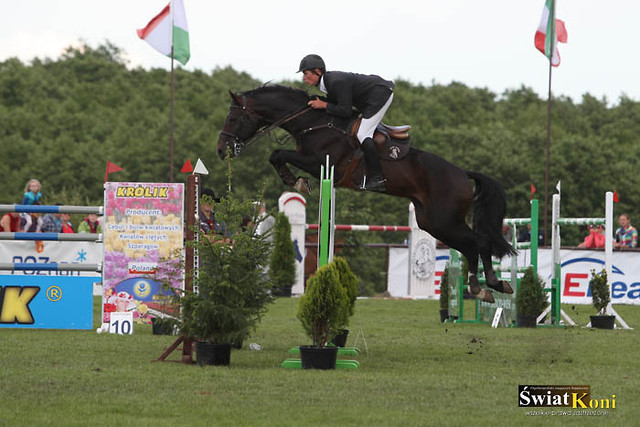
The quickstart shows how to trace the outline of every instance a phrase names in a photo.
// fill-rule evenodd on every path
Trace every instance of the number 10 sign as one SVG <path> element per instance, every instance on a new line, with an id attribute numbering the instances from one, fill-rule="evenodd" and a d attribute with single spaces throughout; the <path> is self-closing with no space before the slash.
<path id="1" fill-rule="evenodd" d="M 110 317 L 109 332 L 117 334 L 133 334 L 133 312 L 112 312 Z"/>

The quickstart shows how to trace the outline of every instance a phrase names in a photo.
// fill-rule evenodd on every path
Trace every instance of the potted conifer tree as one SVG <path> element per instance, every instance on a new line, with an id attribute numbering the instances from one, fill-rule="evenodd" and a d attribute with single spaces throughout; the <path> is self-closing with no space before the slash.
<path id="1" fill-rule="evenodd" d="M 292 287 L 296 279 L 295 251 L 293 242 L 291 239 L 291 225 L 286 215 L 281 211 L 276 217 L 274 236 L 274 243 L 270 258 L 269 269 L 269 274 L 273 283 L 273 296 L 279 296 L 290 297 Z"/>
<path id="2" fill-rule="evenodd" d="M 544 283 L 540 277 L 534 273 L 533 268 L 529 267 L 520 281 L 517 289 L 515 302 L 516 304 L 516 319 L 518 327 L 536 327 L 537 323 L 537 318 L 544 310 L 548 304 L 546 295 L 544 291 Z"/>
<path id="3" fill-rule="evenodd" d="M 194 289 L 198 291 L 178 293 L 177 300 L 181 307 L 181 332 L 188 338 L 196 341 L 196 360 L 199 365 L 229 365 L 232 342 L 241 342 L 257 325 L 266 310 L 267 304 L 273 301 L 270 290 L 271 284 L 269 277 L 263 273 L 263 266 L 266 265 L 271 244 L 262 236 L 256 234 L 254 227 L 243 227 L 243 216 L 255 214 L 255 210 L 251 201 L 236 200 L 232 194 L 215 204 L 215 217 L 225 228 L 225 238 L 221 239 L 198 230 L 200 237 L 198 242 L 189 242 L 197 247 L 200 259 L 199 275 L 193 278 Z M 213 204 L 213 200 L 206 200 L 206 195 L 203 201 Z"/>
<path id="4" fill-rule="evenodd" d="M 333 262 L 319 268 L 314 275 L 308 280 L 305 294 L 299 299 L 297 316 L 313 344 L 309 346 L 300 346 L 302 369 L 335 369 L 338 346 L 327 346 L 331 336 L 331 330 L 340 325 L 344 325 L 348 316 L 348 298 L 344 287 L 340 284 L 339 275 Z"/>
<path id="5" fill-rule="evenodd" d="M 591 270 L 591 278 L 589 282 L 592 298 L 592 302 L 598 314 L 590 316 L 591 326 L 595 328 L 604 329 L 614 329 L 615 323 L 615 315 L 607 315 L 607 308 L 610 301 L 610 294 L 607 273 L 604 269 L 598 274 L 595 270 Z"/>
<path id="6" fill-rule="evenodd" d="M 355 311 L 355 305 L 358 295 L 358 280 L 357 278 L 350 268 L 348 263 L 344 257 L 334 257 L 333 262 L 337 272 L 340 284 L 345 290 L 347 301 L 347 315 L 344 320 L 344 324 L 340 325 L 335 329 L 333 331 L 334 336 L 330 342 L 339 347 L 344 347 L 348 338 L 349 330 L 348 328 L 350 319 L 353 315 Z"/>

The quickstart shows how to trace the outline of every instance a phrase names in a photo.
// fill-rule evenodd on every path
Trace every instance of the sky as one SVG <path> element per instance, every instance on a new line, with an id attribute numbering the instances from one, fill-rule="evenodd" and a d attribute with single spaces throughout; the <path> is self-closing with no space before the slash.
<path id="1" fill-rule="evenodd" d="M 388 79 L 403 79 L 417 85 L 448 84 L 454 81 L 475 88 L 486 88 L 500 96 L 505 90 L 529 87 L 546 100 L 549 81 L 548 59 L 534 48 L 533 39 L 541 17 L 544 0 L 327 0 L 321 1 L 277 0 L 245 1 L 184 0 L 189 30 L 192 57 L 184 68 L 209 73 L 218 67 L 230 66 L 263 82 L 301 79 L 296 72 L 301 58 L 308 53 L 317 53 L 324 58 L 328 69 L 379 75 Z M 28 64 L 34 57 L 56 59 L 67 46 L 77 46 L 81 41 L 95 47 L 108 41 L 122 49 L 130 67 L 170 69 L 170 61 L 137 37 L 136 29 L 141 28 L 167 4 L 168 0 L 29 0 L 5 1 L 0 19 L 0 62 L 15 56 Z M 568 34 L 568 44 L 558 44 L 562 62 L 552 73 L 553 96 L 567 96 L 580 103 L 585 92 L 614 106 L 622 95 L 640 102 L 639 66 L 640 4 L 637 0 L 558 0 L 556 17 L 565 21 Z"/>

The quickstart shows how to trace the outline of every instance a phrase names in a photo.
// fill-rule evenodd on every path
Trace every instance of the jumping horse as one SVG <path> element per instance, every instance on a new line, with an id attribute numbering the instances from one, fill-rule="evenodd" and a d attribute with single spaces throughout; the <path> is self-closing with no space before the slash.
<path id="1" fill-rule="evenodd" d="M 506 196 L 500 184 L 494 179 L 480 172 L 463 170 L 435 154 L 409 147 L 405 155 L 381 156 L 382 171 L 387 179 L 384 194 L 408 199 L 414 204 L 417 223 L 419 227 L 447 245 L 459 251 L 467 258 L 469 267 L 469 292 L 481 301 L 494 302 L 493 294 L 487 289 L 481 289 L 477 277 L 479 256 L 482 260 L 487 287 L 500 292 L 514 293 L 508 282 L 498 280 L 492 266 L 492 255 L 501 258 L 506 255 L 513 255 L 517 252 L 504 238 L 501 231 L 506 209 Z M 278 149 L 272 152 L 269 160 L 285 184 L 309 192 L 311 187 L 307 178 L 294 176 L 287 164 L 294 166 L 317 178 L 328 154 L 331 164 L 335 166 L 336 186 L 356 189 L 362 181 L 365 170 L 364 162 L 360 162 L 361 153 L 354 135 L 345 124 L 339 124 L 323 110 L 313 110 L 307 104 L 311 98 L 306 91 L 274 84 L 237 94 L 229 92 L 232 99 L 229 112 L 218 140 L 217 151 L 220 158 L 238 156 L 246 146 L 278 127 L 289 133 L 296 141 L 296 151 Z M 472 216 L 472 229 L 468 226 L 465 219 L 470 212 Z"/>

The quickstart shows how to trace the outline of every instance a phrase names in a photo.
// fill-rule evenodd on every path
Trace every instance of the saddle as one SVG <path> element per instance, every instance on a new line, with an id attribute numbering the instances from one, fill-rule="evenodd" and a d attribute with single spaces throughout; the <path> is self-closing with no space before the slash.
<path id="1" fill-rule="evenodd" d="M 410 147 L 410 139 L 409 135 L 410 125 L 392 126 L 385 124 L 381 122 L 377 127 L 374 133 L 373 139 L 376 144 L 380 159 L 385 160 L 400 160 L 406 156 Z M 361 123 L 362 117 L 358 116 L 349 127 L 351 137 L 356 135 Z"/>

